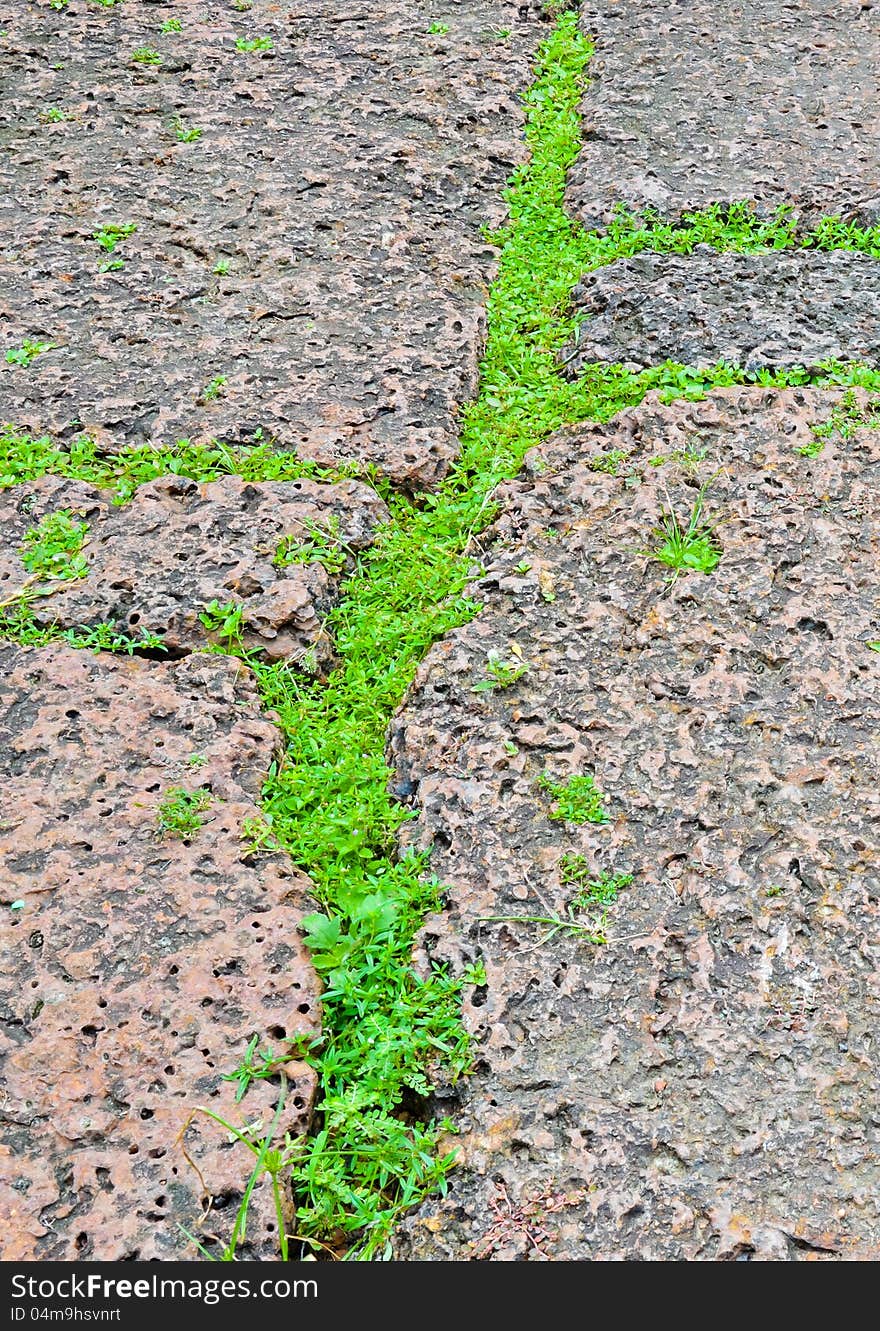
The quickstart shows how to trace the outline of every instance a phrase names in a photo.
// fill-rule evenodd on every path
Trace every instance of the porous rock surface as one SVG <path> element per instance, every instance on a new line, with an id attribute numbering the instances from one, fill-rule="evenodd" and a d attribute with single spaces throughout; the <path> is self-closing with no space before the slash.
<path id="1" fill-rule="evenodd" d="M 456 412 L 474 389 L 484 324 L 483 306 L 495 256 L 480 230 L 503 219 L 502 187 L 521 151 L 519 91 L 527 84 L 529 59 L 541 32 L 539 5 L 496 0 L 449 0 L 442 9 L 447 32 L 429 32 L 433 15 L 411 0 L 377 9 L 330 0 L 293 8 L 258 0 L 241 10 L 218 0 L 100 5 L 74 0 L 62 12 L 22 0 L 4 12 L 0 64 L 17 95 L 0 106 L 7 175 L 0 197 L 0 224 L 7 239 L 0 261 L 0 344 L 7 350 L 29 338 L 56 344 L 27 369 L 0 364 L 0 416 L 41 432 L 107 431 L 118 440 L 169 442 L 181 437 L 248 443 L 257 435 L 327 464 L 349 457 L 376 463 L 402 485 L 436 482 L 458 450 Z M 132 224 L 138 228 L 109 255 L 92 238 L 101 227 Z M 273 50 L 238 50 L 236 42 L 268 39 Z M 146 47 L 162 64 L 136 63 L 131 53 Z M 181 142 L 177 130 L 202 129 L 198 142 Z M 159 32 L 167 18 L 180 19 L 180 33 Z M 226 378 L 218 397 L 204 391 L 219 375 Z M 100 273 L 99 263 L 119 261 L 125 266 Z"/>
<path id="2" fill-rule="evenodd" d="M 295 663 L 310 653 L 316 666 L 325 667 L 331 659 L 331 642 L 322 620 L 336 599 L 339 580 L 319 562 L 277 565 L 273 561 L 282 538 L 289 538 L 290 551 L 313 544 L 322 532 L 335 555 L 343 554 L 350 569 L 355 552 L 370 544 L 375 525 L 387 517 L 387 507 L 371 488 L 354 480 L 328 484 L 308 480 L 249 483 L 234 475 L 201 485 L 184 477 L 168 476 L 141 486 L 125 506 L 114 505 L 109 494 L 82 483 L 49 476 L 0 492 L 0 525 L 6 545 L 0 556 L 0 599 L 6 601 L 23 591 L 43 593 L 30 602 L 35 621 L 73 628 L 111 621 L 136 639 L 145 633 L 162 636 L 167 651 L 177 654 L 200 649 L 211 635 L 198 617 L 213 600 L 242 606 L 243 644 L 272 660 L 289 658 Z M 35 581 L 22 560 L 23 538 L 48 515 L 61 511 L 89 525 L 83 552 L 89 571 L 85 578 Z"/>
<path id="3" fill-rule="evenodd" d="M 268 1132 L 279 1096 L 279 1080 L 254 1082 L 241 1103 L 235 1103 L 236 1084 L 221 1078 L 241 1062 L 252 1034 L 275 1053 L 288 1050 L 283 1040 L 318 1034 L 320 1010 L 316 979 L 297 931 L 310 884 L 280 856 L 250 861 L 241 839 L 241 822 L 255 813 L 261 783 L 280 746 L 277 729 L 261 715 L 250 672 L 231 658 L 197 655 L 168 665 L 55 648 L 28 650 L 2 649 L 0 768 L 3 790 L 0 860 L 2 891 L 2 1046 L 0 1240 L 5 1260 L 168 1259 L 195 1255 L 179 1224 L 209 1242 L 216 1231 L 225 1242 L 250 1169 L 250 1155 L 221 1127 L 194 1110 L 202 1104 L 236 1125 L 261 1123 Z M 172 786 L 211 791 L 204 828 L 184 842 L 157 831 L 157 811 L 164 792 Z M 277 1135 L 305 1131 L 316 1086 L 311 1068 L 292 1060 Z M 242 1256 L 265 1257 L 277 1254 L 275 1214 L 264 1185 L 258 1186 Z"/>
<path id="4" fill-rule="evenodd" d="M 740 200 L 755 200 L 762 212 L 771 213 L 781 205 L 792 205 L 804 218 L 838 214 L 868 222 L 880 219 L 880 120 L 876 113 L 876 72 L 880 58 L 880 8 L 857 0 L 664 0 L 601 0 L 581 6 L 580 26 L 597 40 L 590 85 L 583 104 L 585 141 L 569 180 L 569 205 L 589 228 L 606 226 L 619 202 L 636 211 L 651 208 L 672 219 L 689 209 Z"/>
<path id="5" fill-rule="evenodd" d="M 880 264 L 860 253 L 795 251 L 760 254 L 719 254 L 709 246 L 700 246 L 689 256 L 646 253 L 618 260 L 586 275 L 572 291 L 573 306 L 584 316 L 577 343 L 567 347 L 561 356 L 569 374 L 577 374 L 590 362 L 620 363 L 635 371 L 670 360 L 697 367 L 710 367 L 722 360 L 753 370 L 764 368 L 815 367 L 828 359 L 880 362 Z"/>
<path id="6" fill-rule="evenodd" d="M 880 1254 L 880 1119 L 877 1112 L 880 895 L 875 829 L 880 812 L 880 660 L 869 644 L 880 637 L 877 585 L 880 429 L 860 427 L 847 441 L 834 434 L 816 459 L 798 454 L 841 398 L 838 391 L 730 389 L 698 402 L 661 406 L 654 395 L 609 423 L 564 431 L 532 454 L 522 478 L 505 486 L 478 594 L 484 612 L 431 649 L 391 730 L 391 756 L 420 816 L 403 828 L 405 842 L 435 847 L 431 866 L 448 886 L 449 914 L 428 921 L 419 962 L 483 957 L 488 979 L 466 1010 L 476 1041 L 477 1070 L 456 1116 L 461 1162 L 445 1199 L 430 1202 L 406 1222 L 397 1239 L 397 1256 L 412 1259 L 877 1259 Z M 575 889 L 560 882 L 561 858 L 576 852 L 591 872 L 634 876 L 609 909 L 605 947 L 522 921 L 490 922 L 487 916 L 563 916 Z M 664 509 L 685 520 L 706 481 L 705 505 L 723 553 L 715 572 L 669 578 L 669 569 L 645 556 Z M 588 772 L 606 795 L 607 825 L 551 821 L 552 803 L 536 781 L 545 770 L 557 781 Z M 530 670 L 508 689 L 476 692 L 491 653 Z M 611 449 L 625 454 L 614 476 L 607 469 Z"/>

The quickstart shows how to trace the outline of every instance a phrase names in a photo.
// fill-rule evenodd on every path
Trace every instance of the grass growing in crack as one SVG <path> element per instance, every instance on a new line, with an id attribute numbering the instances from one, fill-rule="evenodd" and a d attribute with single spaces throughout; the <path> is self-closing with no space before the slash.
<path id="1" fill-rule="evenodd" d="M 0 602 L 0 640 L 27 647 L 39 647 L 62 642 L 77 649 L 128 655 L 138 652 L 164 652 L 167 648 L 160 637 L 144 632 L 135 638 L 111 622 L 103 622 L 92 626 L 64 629 L 55 623 L 41 624 L 35 618 L 26 594 L 6 602 Z"/>
<path id="2" fill-rule="evenodd" d="M 45 516 L 35 527 L 28 530 L 25 536 L 22 549 L 22 561 L 26 570 L 40 580 L 70 580 L 85 577 L 88 571 L 88 565 L 82 552 L 89 530 L 89 523 L 77 520 L 69 510 L 60 510 Z"/>
<path id="3" fill-rule="evenodd" d="M 115 502 L 124 504 L 141 485 L 166 475 L 177 475 L 209 482 L 231 474 L 249 481 L 282 481 L 306 478 L 331 481 L 360 475 L 368 482 L 373 473 L 354 464 L 331 470 L 298 458 L 295 454 L 276 451 L 268 443 L 250 447 L 228 447 L 220 443 L 197 444 L 185 439 L 164 447 L 147 444 L 129 447 L 111 455 L 103 455 L 94 441 L 83 434 L 64 447 L 56 443 L 48 436 L 34 436 L 11 425 L 0 426 L 0 489 L 50 475 L 80 480 L 112 492 Z"/>
<path id="4" fill-rule="evenodd" d="M 193 837 L 205 823 L 204 814 L 212 802 L 212 797 L 209 791 L 205 789 L 189 791 L 181 787 L 170 787 L 163 795 L 157 810 L 157 827 L 160 832 L 183 840 Z"/>
<path id="5" fill-rule="evenodd" d="M 596 786 L 594 778 L 588 774 L 578 774 L 570 776 L 564 781 L 555 781 L 546 770 L 537 779 L 537 785 L 549 795 L 555 806 L 549 812 L 550 819 L 579 824 L 592 823 L 602 826 L 611 820 L 604 806 L 606 797 Z"/>
<path id="6" fill-rule="evenodd" d="M 438 1150 L 444 1124 L 424 1123 L 413 1111 L 438 1079 L 453 1080 L 470 1067 L 469 1044 L 459 1016 L 461 991 L 477 974 L 452 975 L 439 967 L 423 978 L 413 969 L 411 945 L 425 914 L 442 906 L 441 888 L 427 875 L 427 856 L 396 856 L 396 833 L 412 814 L 391 798 L 384 748 L 387 725 L 431 643 L 474 615 L 478 607 L 464 594 L 473 574 L 469 546 L 493 515 L 492 493 L 499 482 L 516 474 L 526 451 L 564 423 L 608 418 L 655 387 L 672 396 L 698 396 L 721 383 L 856 383 L 880 388 L 880 374 L 846 365 L 765 377 L 722 364 L 705 373 L 670 363 L 634 376 L 619 367 L 593 367 L 576 382 L 563 380 L 557 360 L 577 325 L 568 308 L 569 291 L 586 270 L 662 240 L 621 220 L 612 237 L 585 234 L 563 211 L 565 176 L 579 149 L 578 108 L 591 47 L 567 13 L 542 47 L 536 81 L 525 97 L 530 158 L 514 175 L 506 194 L 510 220 L 492 237 L 501 250 L 499 273 L 488 300 L 488 336 L 478 400 L 464 412 L 461 459 L 446 483 L 418 505 L 390 496 L 391 519 L 369 551 L 359 556 L 329 622 L 340 664 L 324 684 L 301 678 L 288 665 L 251 658 L 265 706 L 274 710 L 288 738 L 284 758 L 271 772 L 263 792 L 263 818 L 251 828 L 256 846 L 280 846 L 311 874 L 322 908 L 308 920 L 310 947 L 325 984 L 323 1041 L 308 1054 L 320 1077 L 315 1133 L 270 1157 L 272 1132 L 259 1144 L 240 1138 L 256 1162 L 225 1256 L 235 1256 L 253 1183 L 260 1172 L 291 1179 L 296 1213 L 280 1222 L 284 1255 L 289 1232 L 362 1258 L 385 1253 L 389 1232 L 400 1212 L 443 1185 L 453 1159 Z M 0 437 L 0 485 L 52 471 L 112 487 L 121 501 L 145 481 L 170 471 L 209 480 L 234 471 L 254 480 L 333 475 L 265 450 L 199 449 L 183 442 L 171 450 L 137 449 L 107 460 L 86 440 L 67 451 L 15 434 L 4 455 Z M 757 221 L 714 218 L 691 228 L 695 244 L 711 224 L 722 243 L 741 244 L 756 234 Z M 234 607 L 214 606 L 213 628 L 227 649 L 242 652 Z M 874 242 L 831 227 L 821 241 L 857 248 Z M 577 790 L 598 821 L 606 821 L 598 791 Z M 551 921 L 570 932 L 590 926 L 570 918 Z"/>

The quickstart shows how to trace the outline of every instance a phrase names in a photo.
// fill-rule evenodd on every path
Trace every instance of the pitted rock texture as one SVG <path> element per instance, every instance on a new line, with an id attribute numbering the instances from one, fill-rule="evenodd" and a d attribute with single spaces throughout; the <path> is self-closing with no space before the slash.
<path id="1" fill-rule="evenodd" d="M 240 1064 L 252 1034 L 277 1053 L 286 1050 L 285 1039 L 316 1036 L 321 1028 L 318 983 L 297 932 L 310 884 L 281 857 L 251 862 L 242 844 L 241 824 L 256 811 L 261 782 L 280 748 L 277 729 L 260 714 L 252 678 L 240 661 L 201 654 L 170 665 L 55 648 L 2 651 L 0 771 L 3 785 L 0 872 L 2 883 L 2 1182 L 0 1240 L 5 1260 L 166 1259 L 197 1255 L 177 1226 L 226 1241 L 250 1166 L 248 1153 L 206 1116 L 192 1112 L 202 1104 L 238 1126 L 259 1121 L 268 1131 L 279 1096 L 278 1082 L 256 1082 L 237 1105 L 236 1084 L 221 1078 Z M 187 842 L 160 833 L 155 822 L 163 792 L 173 786 L 211 791 L 205 825 Z M 301 1133 L 309 1122 L 316 1081 L 306 1064 L 290 1061 L 288 1094 L 277 1132 Z M 278 1253 L 274 1209 L 263 1185 L 248 1224 L 247 1256 L 264 1257 Z"/>
<path id="2" fill-rule="evenodd" d="M 880 1119 L 877 1114 L 880 897 L 876 827 L 880 811 L 880 686 L 878 568 L 880 428 L 859 428 L 847 441 L 833 436 L 815 460 L 798 454 L 840 400 L 840 392 L 736 389 L 697 402 L 661 406 L 654 396 L 609 422 L 560 433 L 533 454 L 521 479 L 501 489 L 505 509 L 490 538 L 480 616 L 432 648 L 392 729 L 391 754 L 420 814 L 403 828 L 406 843 L 435 848 L 431 866 L 448 886 L 449 913 L 428 922 L 420 961 L 484 957 L 488 981 L 468 1007 L 479 1067 L 457 1115 L 462 1160 L 446 1199 L 430 1202 L 403 1225 L 397 1256 L 423 1259 L 877 1259 L 880 1254 Z M 523 921 L 491 922 L 484 917 L 564 914 L 575 890 L 560 881 L 563 854 L 582 854 L 589 872 L 634 875 L 609 910 L 607 945 L 598 947 Z M 670 504 L 684 521 L 706 481 L 705 505 L 723 551 L 715 573 L 679 576 L 641 554 Z M 606 796 L 607 825 L 556 822 L 538 777 L 546 770 L 557 780 L 588 772 Z M 491 651 L 529 672 L 505 691 L 475 692 Z M 615 477 L 602 469 L 612 449 L 626 454 Z"/>
<path id="3" fill-rule="evenodd" d="M 581 7 L 581 27 L 597 40 L 584 107 L 585 142 L 569 182 L 568 199 L 572 209 L 590 229 L 606 226 L 619 202 L 636 211 L 650 208 L 671 219 L 690 209 L 745 199 L 754 200 L 764 214 L 791 203 L 804 218 L 839 214 L 869 222 L 880 220 L 880 119 L 876 111 L 876 72 L 880 58 L 880 10 L 857 0 L 799 0 L 699 0 L 694 4 L 671 0 L 610 0 Z"/>
<path id="4" fill-rule="evenodd" d="M 568 374 L 576 375 L 590 362 L 607 361 L 638 370 L 670 360 L 698 367 L 711 367 L 721 360 L 751 369 L 803 366 L 811 369 L 830 359 L 880 362 L 880 264 L 858 253 L 776 252 L 765 254 L 719 254 L 709 246 L 699 246 L 691 256 L 644 254 L 620 260 L 586 275 L 573 291 L 573 304 L 585 317 L 578 341 L 561 354 Z"/>
<path id="5" fill-rule="evenodd" d="M 370 544 L 375 525 L 388 517 L 386 506 L 370 488 L 352 480 L 330 485 L 311 481 L 248 483 L 233 475 L 205 484 L 173 475 L 141 486 L 126 506 L 113 505 L 110 495 L 91 486 L 50 476 L 0 492 L 0 524 L 6 545 L 0 556 L 0 599 L 7 601 L 22 592 L 38 593 L 30 603 L 36 622 L 73 628 L 111 621 L 137 639 L 144 633 L 162 635 L 166 649 L 176 655 L 201 648 L 211 634 L 198 617 L 212 601 L 242 605 L 243 644 L 271 659 L 302 660 L 308 653 L 318 669 L 332 660 L 331 643 L 322 620 L 337 598 L 339 577 L 329 575 L 322 562 L 276 565 L 273 561 L 283 539 L 304 558 L 319 557 L 321 541 L 351 568 L 355 552 Z M 24 537 L 48 515 L 62 511 L 90 525 L 83 554 L 89 566 L 86 578 L 33 580 L 22 559 Z"/>
<path id="6" fill-rule="evenodd" d="M 480 229 L 503 220 L 502 186 L 521 153 L 519 91 L 528 81 L 529 58 L 543 31 L 539 7 L 500 0 L 449 0 L 442 13 L 449 33 L 430 33 L 431 16 L 420 3 L 358 9 L 336 0 L 294 9 L 258 0 L 242 12 L 219 0 L 180 0 L 172 6 L 132 0 L 108 9 L 74 0 L 62 12 L 27 3 L 6 6 L 0 63 L 18 94 L 0 107 L 7 175 L 0 205 L 5 242 L 0 260 L 0 322 L 4 352 L 28 338 L 57 344 L 27 369 L 0 364 L 0 416 L 41 432 L 108 431 L 119 440 L 170 442 L 181 437 L 248 443 L 258 435 L 327 464 L 350 457 L 375 463 L 400 484 L 415 487 L 436 482 L 457 452 L 457 409 L 474 391 L 484 327 L 483 305 L 495 258 Z M 92 239 L 102 226 L 137 225 L 110 255 Z M 162 64 L 138 64 L 130 58 L 138 48 L 154 49 Z M 271 40 L 272 51 L 240 51 L 236 41 Z M 181 33 L 159 33 L 168 16 L 181 19 Z M 202 129 L 198 142 L 181 142 L 181 130 Z M 226 378 L 217 397 L 204 392 L 218 377 Z M 99 264 L 119 260 L 125 266 L 100 273 Z M 67 119 L 47 120 L 51 108 Z"/>

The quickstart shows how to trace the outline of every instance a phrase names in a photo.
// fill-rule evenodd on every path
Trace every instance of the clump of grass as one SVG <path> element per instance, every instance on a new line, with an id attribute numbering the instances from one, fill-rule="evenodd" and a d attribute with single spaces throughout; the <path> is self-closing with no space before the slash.
<path id="1" fill-rule="evenodd" d="M 106 253 L 112 254 L 123 239 L 128 237 L 136 232 L 138 226 L 134 223 L 130 222 L 122 224 L 109 224 L 102 227 L 93 234 L 93 238 Z"/>
<path id="2" fill-rule="evenodd" d="M 526 674 L 530 668 L 529 663 L 517 659 L 505 661 L 497 651 L 490 651 L 487 655 L 484 678 L 478 681 L 472 688 L 471 692 L 492 692 L 509 688 Z"/>
<path id="3" fill-rule="evenodd" d="M 601 825 L 608 823 L 610 818 L 604 806 L 606 798 L 596 785 L 593 777 L 588 774 L 575 774 L 560 782 L 553 779 L 546 770 L 538 777 L 537 785 L 550 796 L 555 805 L 547 815 L 552 819 L 578 824 L 591 823 Z"/>
<path id="4" fill-rule="evenodd" d="M 45 515 L 38 524 L 26 532 L 22 548 L 22 561 L 26 570 L 39 580 L 71 580 L 85 577 L 88 572 L 87 560 L 82 552 L 89 530 L 89 523 L 76 519 L 70 510 L 64 509 Z"/>
<path id="5" fill-rule="evenodd" d="M 671 507 L 663 510 L 659 525 L 654 531 L 655 545 L 643 553 L 645 557 L 661 563 L 671 570 L 670 582 L 674 582 L 680 574 L 695 572 L 710 574 L 720 562 L 721 551 L 713 525 L 705 520 L 703 503 L 705 488 L 703 486 L 695 499 L 686 520 L 682 521 Z"/>
<path id="6" fill-rule="evenodd" d="M 169 788 L 164 794 L 158 807 L 156 823 L 160 832 L 183 840 L 190 839 L 201 829 L 205 821 L 204 814 L 212 802 L 212 797 L 209 791 L 205 789 L 190 791 L 178 786 Z"/>
<path id="7" fill-rule="evenodd" d="M 185 143 L 197 142 L 201 138 L 203 131 L 201 128 L 193 126 L 187 126 L 180 116 L 176 116 L 171 124 L 179 141 Z"/>
<path id="8" fill-rule="evenodd" d="M 149 66 L 158 66 L 163 63 L 163 59 L 160 53 L 154 49 L 149 47 L 139 47 L 133 51 L 130 58 L 133 63 Z"/>
<path id="9" fill-rule="evenodd" d="M 307 520 L 303 524 L 303 534 L 298 536 L 294 534 L 285 535 L 277 545 L 273 558 L 273 564 L 279 568 L 295 565 L 321 564 L 330 575 L 337 575 L 344 571 L 348 550 L 342 539 L 340 520 L 336 515 L 330 514 L 321 525 Z"/>
<path id="10" fill-rule="evenodd" d="M 601 453 L 593 455 L 587 463 L 591 471 L 605 473 L 617 477 L 620 466 L 628 456 L 624 450 L 612 449 Z"/>
<path id="11" fill-rule="evenodd" d="M 20 347 L 7 350 L 5 359 L 8 364 L 20 366 L 27 369 L 35 358 L 54 348 L 55 344 L 51 342 L 40 342 L 29 339 L 25 339 Z"/>
<path id="12" fill-rule="evenodd" d="M 243 52 L 270 52 L 274 50 L 274 45 L 272 39 L 267 36 L 258 36 L 251 38 L 241 38 L 237 39 L 235 45 L 237 50 Z"/>
<path id="13" fill-rule="evenodd" d="M 585 856 L 574 853 L 568 853 L 561 858 L 558 868 L 562 885 L 574 885 L 579 889 L 571 904 L 578 910 L 593 906 L 605 906 L 615 903 L 620 891 L 632 885 L 633 875 L 624 873 L 610 874 L 603 871 L 598 874 L 593 873 Z"/>
<path id="14" fill-rule="evenodd" d="M 880 398 L 869 398 L 864 408 L 858 402 L 854 391 L 851 387 L 843 394 L 839 403 L 832 409 L 828 419 L 811 425 L 812 440 L 796 450 L 800 455 L 812 458 L 818 456 L 824 448 L 826 442 L 836 434 L 844 442 L 849 442 L 857 429 L 865 426 L 875 428 L 880 427 Z"/>

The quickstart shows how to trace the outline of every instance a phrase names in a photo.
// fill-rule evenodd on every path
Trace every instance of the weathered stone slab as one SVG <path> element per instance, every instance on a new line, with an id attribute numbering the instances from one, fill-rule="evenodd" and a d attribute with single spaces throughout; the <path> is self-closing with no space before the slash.
<path id="1" fill-rule="evenodd" d="M 479 1066 L 458 1116 L 462 1160 L 446 1199 L 428 1204 L 403 1226 L 397 1255 L 423 1259 L 830 1259 L 880 1256 L 880 1126 L 877 1118 L 880 886 L 876 830 L 880 809 L 880 658 L 870 645 L 879 637 L 880 428 L 858 427 L 846 441 L 832 434 L 816 459 L 797 452 L 816 441 L 809 423 L 852 408 L 838 392 L 735 390 L 665 407 L 652 398 L 610 422 L 563 432 L 533 454 L 522 479 L 507 486 L 478 595 L 485 611 L 432 648 L 392 729 L 391 754 L 421 816 L 403 827 L 406 842 L 435 847 L 431 866 L 448 886 L 450 913 L 428 922 L 421 960 L 483 957 L 488 979 L 468 1010 Z M 587 874 L 633 874 L 609 910 L 607 945 L 595 946 L 522 919 L 490 923 L 489 916 L 565 916 L 576 888 L 563 882 L 565 854 L 582 854 Z M 715 522 L 722 557 L 714 573 L 678 576 L 642 555 L 670 505 L 684 523 L 706 481 L 705 518 Z M 607 825 L 559 822 L 538 778 L 546 770 L 555 781 L 590 773 L 606 797 Z M 529 671 L 507 689 L 479 692 L 491 654 Z"/>
<path id="2" fill-rule="evenodd" d="M 764 255 L 720 254 L 705 245 L 689 256 L 646 253 L 618 261 L 585 275 L 573 292 L 574 305 L 585 317 L 578 341 L 562 353 L 568 374 L 576 374 L 592 361 L 619 362 L 636 371 L 670 359 L 697 367 L 710 367 L 721 359 L 753 370 L 763 368 L 814 367 L 830 359 L 880 362 L 880 264 L 862 254 L 841 252 L 775 251 Z"/>
<path id="3" fill-rule="evenodd" d="M 484 325 L 483 304 L 495 257 L 480 228 L 502 220 L 502 184 L 522 153 L 520 92 L 541 32 L 540 7 L 501 0 L 455 0 L 442 11 L 448 31 L 429 32 L 433 15 L 411 0 L 378 10 L 330 0 L 301 8 L 258 4 L 240 12 L 224 0 L 182 0 L 174 5 L 77 3 L 60 12 L 43 5 L 12 5 L 4 18 L 0 65 L 17 94 L 0 108 L 7 177 L 1 193 L 0 317 L 2 353 L 29 338 L 57 344 L 27 370 L 0 362 L 0 416 L 41 431 L 105 430 L 121 441 L 170 441 L 182 437 L 247 443 L 257 435 L 327 464 L 351 457 L 375 463 L 403 485 L 434 483 L 457 452 L 457 407 L 474 392 Z M 138 229 L 108 254 L 92 238 L 101 227 L 132 224 Z M 241 51 L 236 42 L 268 39 L 273 50 Z M 162 64 L 136 63 L 133 51 L 155 50 Z M 181 33 L 159 33 L 167 17 L 180 19 Z M 199 141 L 181 142 L 177 131 L 203 130 Z M 125 267 L 99 273 L 99 263 L 119 260 Z M 54 124 L 45 117 L 53 107 L 68 117 Z M 226 378 L 216 396 L 204 392 L 218 377 Z"/>
<path id="4" fill-rule="evenodd" d="M 880 219 L 880 120 L 876 115 L 877 69 L 880 64 L 880 9 L 867 3 L 806 0 L 794 6 L 784 0 L 674 2 L 649 0 L 610 1 L 583 5 L 581 24 L 597 40 L 591 84 L 584 103 L 586 140 L 569 182 L 569 204 L 589 228 L 606 226 L 618 202 L 638 211 L 649 207 L 672 219 L 688 209 L 746 199 L 755 200 L 765 213 L 791 203 L 804 218 L 830 213 L 874 221 Z"/>
<path id="5" fill-rule="evenodd" d="M 142 486 L 125 506 L 114 505 L 108 494 L 88 485 L 50 476 L 0 492 L 0 528 L 4 535 L 4 550 L 0 554 L 0 597 L 5 601 L 24 591 L 50 591 L 30 602 L 36 622 L 72 628 L 111 621 L 136 638 L 145 633 L 162 635 L 166 649 L 177 654 L 201 648 L 210 635 L 198 616 L 213 601 L 242 605 L 243 643 L 272 659 L 302 660 L 309 653 L 316 667 L 326 666 L 332 657 L 332 644 L 322 621 L 336 599 L 342 563 L 351 570 L 355 552 L 370 544 L 374 527 L 387 517 L 387 507 L 370 487 L 350 480 L 331 485 L 309 481 L 248 483 L 233 475 L 205 484 L 171 475 Z M 83 552 L 89 570 L 84 578 L 36 581 L 21 559 L 25 535 L 49 514 L 65 510 L 89 525 Z M 283 537 L 314 562 L 280 565 L 273 561 Z M 333 574 L 318 559 L 325 546 Z"/>
<path id="6" fill-rule="evenodd" d="M 268 1131 L 279 1096 L 279 1080 L 255 1082 L 237 1105 L 235 1083 L 220 1079 L 240 1064 L 252 1034 L 273 1051 L 286 1052 L 285 1040 L 316 1035 L 321 1027 L 318 985 L 297 932 L 309 884 L 282 856 L 251 861 L 241 838 L 242 821 L 255 813 L 261 783 L 280 746 L 278 730 L 260 715 L 252 678 L 239 661 L 197 654 L 171 665 L 46 647 L 37 651 L 4 648 L 0 689 L 0 772 L 3 784 L 0 866 L 3 979 L 0 1235 L 5 1260 L 164 1259 L 197 1255 L 177 1227 L 226 1239 L 251 1166 L 251 1156 L 203 1114 L 186 1123 L 200 1104 L 238 1125 L 259 1122 Z M 184 841 L 159 832 L 156 817 L 164 792 L 175 786 L 211 792 L 203 828 Z M 304 1063 L 288 1062 L 288 1095 L 277 1130 L 300 1134 L 309 1123 L 316 1078 Z M 274 1207 L 261 1185 L 252 1210 L 245 1256 L 277 1254 Z"/>

